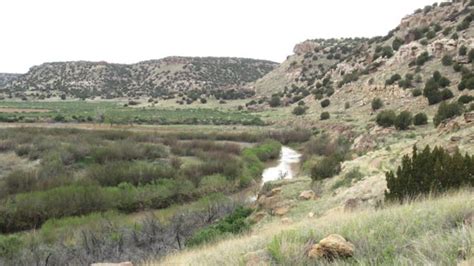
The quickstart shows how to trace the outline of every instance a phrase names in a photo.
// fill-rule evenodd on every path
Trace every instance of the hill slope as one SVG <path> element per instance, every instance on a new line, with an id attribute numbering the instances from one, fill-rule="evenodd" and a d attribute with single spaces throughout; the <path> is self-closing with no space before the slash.
<path id="1" fill-rule="evenodd" d="M 473 85 L 464 90 L 457 89 L 463 78 L 472 76 L 472 58 L 474 52 L 470 52 L 474 47 L 474 29 L 471 22 L 474 17 L 474 10 L 471 2 L 455 1 L 428 6 L 402 19 L 400 25 L 384 37 L 322 40 L 322 39 L 308 40 L 295 46 L 294 53 L 277 68 L 256 82 L 255 87 L 258 96 L 268 98 L 272 94 L 280 97 L 283 105 L 291 105 L 303 100 L 309 109 L 308 113 L 318 118 L 323 110 L 332 113 L 344 111 L 348 105 L 352 113 L 363 112 L 367 114 L 371 112 L 370 101 L 377 96 L 392 109 L 406 109 L 414 111 L 429 107 L 427 111 L 433 114 L 435 103 L 429 104 L 427 97 L 415 97 L 417 90 L 423 90 L 436 71 L 450 81 L 437 89 L 436 93 L 444 94 L 446 99 L 455 99 L 462 94 L 473 95 Z M 318 102 L 329 98 L 331 105 L 323 109 Z"/>
<path id="2" fill-rule="evenodd" d="M 18 77 L 14 80 L 8 81 L 1 91 L 8 96 L 24 96 L 44 98 L 62 95 L 80 98 L 101 97 L 108 98 L 144 96 L 148 97 L 171 96 L 178 92 L 196 91 L 196 94 L 216 94 L 220 96 L 223 91 L 235 90 L 235 93 L 230 92 L 231 96 L 239 98 L 249 96 L 251 88 L 250 83 L 261 77 L 276 67 L 277 63 L 261 60 L 237 58 L 214 58 L 168 57 L 160 60 L 145 61 L 130 65 L 118 64 L 112 64 L 104 62 L 87 62 L 83 61 L 47 63 L 33 67 L 25 74 Z"/>
<path id="3" fill-rule="evenodd" d="M 17 78 L 21 74 L 4 73 L 0 73 L 0 88 L 4 86 L 13 80 Z"/>

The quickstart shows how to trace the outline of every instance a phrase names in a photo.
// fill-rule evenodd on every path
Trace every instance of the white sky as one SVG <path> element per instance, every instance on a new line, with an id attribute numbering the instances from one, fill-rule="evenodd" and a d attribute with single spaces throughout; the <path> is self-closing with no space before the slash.
<path id="1" fill-rule="evenodd" d="M 398 25 L 402 17 L 428 4 L 432 4 L 435 0 L 254 0 L 51 0 L 0 0 L 0 72 L 25 72 L 32 66 L 45 62 L 78 60 L 105 61 L 117 63 L 129 63 L 175 55 L 188 56 L 229 56 L 265 59 L 281 62 L 291 53 L 295 44 L 308 39 L 334 37 L 347 37 L 384 35 L 390 30 Z"/>

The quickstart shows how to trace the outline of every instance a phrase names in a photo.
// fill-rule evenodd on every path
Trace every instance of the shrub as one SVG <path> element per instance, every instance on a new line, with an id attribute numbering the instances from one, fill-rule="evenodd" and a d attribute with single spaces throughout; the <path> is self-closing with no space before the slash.
<path id="1" fill-rule="evenodd" d="M 412 123 L 413 119 L 412 114 L 408 111 L 403 111 L 396 117 L 395 122 L 395 127 L 399 130 L 406 130 Z"/>
<path id="2" fill-rule="evenodd" d="M 276 95 L 273 95 L 270 100 L 269 105 L 272 107 L 277 107 L 281 105 L 281 101 L 280 96 Z"/>
<path id="3" fill-rule="evenodd" d="M 412 95 L 413 97 L 417 97 L 422 95 L 422 90 L 417 88 L 412 90 Z"/>
<path id="4" fill-rule="evenodd" d="M 474 49 L 471 49 L 468 54 L 468 59 L 469 63 L 472 63 L 474 60 Z"/>
<path id="5" fill-rule="evenodd" d="M 462 104 L 466 104 L 469 103 L 474 100 L 474 96 L 468 95 L 463 95 L 458 98 L 458 103 Z"/>
<path id="6" fill-rule="evenodd" d="M 376 122 L 378 125 L 387 128 L 385 127 L 390 127 L 394 125 L 397 116 L 393 110 L 384 110 L 378 114 L 376 118 Z"/>
<path id="7" fill-rule="evenodd" d="M 385 84 L 388 85 L 393 85 L 396 81 L 401 80 L 401 76 L 399 74 L 395 74 L 393 75 L 392 75 L 390 79 L 386 80 Z"/>
<path id="8" fill-rule="evenodd" d="M 345 102 L 344 108 L 347 109 L 351 108 L 350 107 L 350 103 L 349 102 Z"/>
<path id="9" fill-rule="evenodd" d="M 443 120 L 452 118 L 456 116 L 458 116 L 462 114 L 462 106 L 460 105 L 456 102 L 450 103 L 443 102 L 439 107 L 437 112 L 433 120 L 435 126 L 438 126 Z"/>
<path id="10" fill-rule="evenodd" d="M 298 116 L 301 115 L 305 114 L 305 113 L 307 109 L 307 107 L 303 106 L 296 106 L 293 110 L 292 112 L 293 114 Z"/>
<path id="11" fill-rule="evenodd" d="M 462 68 L 462 65 L 457 62 L 456 61 L 453 65 L 453 70 L 456 72 L 460 72 Z"/>
<path id="12" fill-rule="evenodd" d="M 311 172 L 311 178 L 315 181 L 320 180 L 331 177 L 339 173 L 341 169 L 341 164 L 339 158 L 336 157 L 338 156 L 333 155 L 331 156 L 325 157 L 315 165 L 312 167 Z"/>
<path id="13" fill-rule="evenodd" d="M 454 97 L 453 92 L 452 94 L 451 90 L 447 89 L 443 89 L 441 92 L 441 96 L 443 100 L 446 100 Z"/>
<path id="14" fill-rule="evenodd" d="M 426 114 L 424 113 L 419 113 L 414 116 L 413 121 L 414 125 L 418 126 L 419 125 L 423 125 L 427 124 L 428 118 Z"/>
<path id="15" fill-rule="evenodd" d="M 452 57 L 449 55 L 444 55 L 442 59 L 442 64 L 445 66 L 451 66 L 453 63 Z"/>
<path id="16" fill-rule="evenodd" d="M 465 56 L 467 53 L 467 47 L 464 45 L 462 45 L 459 49 L 458 54 L 461 56 Z"/>
<path id="17" fill-rule="evenodd" d="M 393 50 L 398 50 L 404 43 L 403 39 L 396 37 L 392 43 L 392 46 Z"/>
<path id="18" fill-rule="evenodd" d="M 427 98 L 430 105 L 432 105 L 438 103 L 442 101 L 442 96 L 439 90 L 439 84 L 432 78 L 426 82 L 425 87 L 423 91 L 423 95 Z"/>
<path id="19" fill-rule="evenodd" d="M 186 241 L 186 245 L 191 247 L 206 243 L 210 243 L 216 240 L 220 236 L 230 233 L 233 234 L 237 234 L 245 231 L 249 229 L 250 225 L 246 218 L 252 213 L 252 209 L 242 207 L 238 207 L 234 212 L 221 220 L 217 223 L 206 228 L 199 230 L 193 234 L 193 236 Z"/>
<path id="20" fill-rule="evenodd" d="M 383 107 L 383 101 L 379 98 L 374 98 L 371 103 L 371 107 L 373 111 L 375 111 Z"/>
<path id="21" fill-rule="evenodd" d="M 324 99 L 324 100 L 320 102 L 321 107 L 324 108 L 328 107 L 330 104 L 330 100 L 328 99 Z"/>
<path id="22" fill-rule="evenodd" d="M 402 158 L 402 162 L 396 172 L 391 171 L 386 173 L 387 184 L 388 190 L 385 195 L 387 199 L 401 201 L 409 197 L 415 197 L 420 194 L 425 194 L 433 192 L 443 192 L 453 188 L 459 188 L 465 185 L 473 187 L 474 183 L 472 176 L 474 165 L 474 157 L 467 155 L 463 156 L 457 151 L 452 155 L 442 148 L 436 147 L 432 151 L 428 145 L 421 153 L 414 146 L 411 158 L 407 155 Z"/>
<path id="23" fill-rule="evenodd" d="M 423 65 L 428 61 L 431 59 L 431 58 L 428 53 L 429 52 L 423 52 L 423 53 L 419 55 L 416 59 L 416 63 L 418 66 L 422 66 Z"/>
<path id="24" fill-rule="evenodd" d="M 322 114 L 321 112 L 320 119 L 321 120 L 326 120 L 330 118 L 330 116 L 329 112 L 323 112 Z"/>

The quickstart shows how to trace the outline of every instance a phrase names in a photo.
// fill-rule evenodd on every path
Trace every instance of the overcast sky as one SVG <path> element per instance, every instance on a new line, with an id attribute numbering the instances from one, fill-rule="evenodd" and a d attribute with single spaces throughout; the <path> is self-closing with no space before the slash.
<path id="1" fill-rule="evenodd" d="M 105 61 L 117 63 L 129 63 L 175 55 L 188 56 L 229 56 L 265 59 L 281 62 L 291 53 L 295 44 L 307 39 L 337 37 L 347 37 L 384 35 L 390 30 L 398 25 L 402 17 L 428 4 L 432 4 L 435 0 L 240 0 L 40 0 L 1 0 L 0 5 L 0 72 L 24 73 L 32 66 L 45 62 L 78 60 Z"/>

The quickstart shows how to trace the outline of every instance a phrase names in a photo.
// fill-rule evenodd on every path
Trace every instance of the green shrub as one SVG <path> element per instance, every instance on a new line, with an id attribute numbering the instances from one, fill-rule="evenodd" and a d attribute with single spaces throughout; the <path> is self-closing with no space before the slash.
<path id="1" fill-rule="evenodd" d="M 327 120 L 331 117 L 330 116 L 329 112 L 323 112 L 322 114 L 321 112 L 320 119 L 321 120 Z"/>
<path id="2" fill-rule="evenodd" d="M 444 55 L 442 59 L 442 64 L 445 66 L 451 66 L 453 64 L 453 60 L 451 56 L 449 55 Z"/>
<path id="3" fill-rule="evenodd" d="M 412 95 L 413 97 L 417 97 L 422 95 L 422 90 L 417 88 L 412 90 Z"/>
<path id="4" fill-rule="evenodd" d="M 307 107 L 303 106 L 297 106 L 293 109 L 292 113 L 297 116 L 298 116 L 302 115 L 306 113 Z"/>
<path id="5" fill-rule="evenodd" d="M 280 96 L 276 95 L 273 95 L 271 98 L 269 103 L 271 107 L 277 107 L 281 105 L 281 100 Z"/>
<path id="6" fill-rule="evenodd" d="M 428 118 L 426 114 L 424 113 L 419 113 L 415 115 L 413 121 L 414 125 L 418 126 L 419 125 L 424 125 L 428 123 Z"/>
<path id="7" fill-rule="evenodd" d="M 471 49 L 468 54 L 468 59 L 469 63 L 472 63 L 474 60 L 474 49 Z"/>
<path id="8" fill-rule="evenodd" d="M 425 87 L 423 91 L 423 95 L 427 98 L 430 105 L 432 105 L 438 103 L 442 101 L 442 96 L 440 91 L 439 90 L 439 84 L 432 78 L 426 82 Z"/>
<path id="9" fill-rule="evenodd" d="M 406 130 L 412 123 L 413 119 L 412 114 L 408 111 L 402 111 L 396 118 L 394 123 L 395 127 L 399 130 Z"/>
<path id="10" fill-rule="evenodd" d="M 462 45 L 459 49 L 458 53 L 460 56 L 464 56 L 467 55 L 467 47 L 464 45 Z"/>
<path id="11" fill-rule="evenodd" d="M 474 100 L 474 96 L 468 95 L 463 95 L 458 98 L 458 103 L 462 104 L 466 104 L 469 103 Z"/>
<path id="12" fill-rule="evenodd" d="M 336 155 L 332 155 L 328 157 L 325 157 L 315 165 L 312 167 L 311 172 L 311 178 L 315 181 L 320 180 L 331 177 L 339 173 L 341 169 L 341 165 L 340 160 Z"/>
<path id="13" fill-rule="evenodd" d="M 443 100 L 446 100 L 454 97 L 453 92 L 452 94 L 451 90 L 447 89 L 443 89 L 442 91 L 441 89 L 441 96 Z"/>
<path id="14" fill-rule="evenodd" d="M 389 78 L 391 79 L 386 80 L 385 84 L 388 85 L 392 85 L 397 81 L 401 80 L 401 76 L 398 74 L 394 74 Z"/>
<path id="15" fill-rule="evenodd" d="M 392 46 L 393 50 L 399 51 L 397 50 L 404 44 L 404 40 L 400 38 L 396 37 L 392 43 Z"/>
<path id="16" fill-rule="evenodd" d="M 199 230 L 193 234 L 193 236 L 186 241 L 186 245 L 191 247 L 200 245 L 206 243 L 210 243 L 216 240 L 220 237 L 226 234 L 238 234 L 243 232 L 249 229 L 250 225 L 246 218 L 252 213 L 252 209 L 242 207 L 238 207 L 233 213 L 225 217 L 221 220 L 215 224 L 214 224 L 209 227 Z"/>
<path id="17" fill-rule="evenodd" d="M 435 126 L 438 126 L 443 120 L 453 118 L 453 117 L 461 115 L 463 110 L 461 105 L 456 102 L 450 103 L 443 102 L 439 107 L 437 112 L 433 120 Z"/>
<path id="18" fill-rule="evenodd" d="M 423 53 L 419 55 L 416 59 L 416 63 L 418 66 L 422 66 L 423 65 L 428 61 L 431 59 L 431 58 L 428 53 L 429 52 L 423 52 Z"/>
<path id="19" fill-rule="evenodd" d="M 330 104 L 330 100 L 328 99 L 324 99 L 324 100 L 320 102 L 321 107 L 324 108 L 328 107 Z"/>
<path id="20" fill-rule="evenodd" d="M 374 98 L 371 103 L 371 107 L 373 111 L 375 111 L 383 107 L 383 101 L 379 98 Z"/>
<path id="21" fill-rule="evenodd" d="M 388 191 L 386 193 L 386 198 L 393 200 L 403 200 L 409 197 L 415 197 L 420 194 L 425 194 L 435 192 L 443 192 L 453 188 L 459 188 L 463 186 L 474 186 L 474 180 L 473 176 L 474 170 L 474 157 L 467 155 L 463 156 L 457 151 L 452 155 L 442 148 L 436 147 L 432 151 L 428 145 L 420 154 L 417 150 L 415 145 L 411 158 L 407 154 L 402 158 L 402 162 L 395 173 L 392 171 L 386 173 Z"/>
<path id="22" fill-rule="evenodd" d="M 393 126 L 395 122 L 397 116 L 393 110 L 383 110 L 377 115 L 376 119 L 376 123 L 380 126 L 385 127 L 385 128 Z"/>

